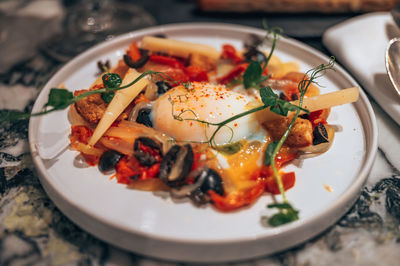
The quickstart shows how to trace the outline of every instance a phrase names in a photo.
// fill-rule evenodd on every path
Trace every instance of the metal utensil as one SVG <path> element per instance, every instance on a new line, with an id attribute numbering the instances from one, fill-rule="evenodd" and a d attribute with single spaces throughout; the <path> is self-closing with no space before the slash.
<path id="1" fill-rule="evenodd" d="M 390 79 L 399 96 L 400 96 L 400 38 L 394 38 L 390 40 L 390 41 L 386 51 L 386 69 Z"/>
<path id="2" fill-rule="evenodd" d="M 394 21 L 397 25 L 398 26 L 400 26 L 400 2 L 396 7 L 391 10 L 390 9 L 390 13 Z"/>

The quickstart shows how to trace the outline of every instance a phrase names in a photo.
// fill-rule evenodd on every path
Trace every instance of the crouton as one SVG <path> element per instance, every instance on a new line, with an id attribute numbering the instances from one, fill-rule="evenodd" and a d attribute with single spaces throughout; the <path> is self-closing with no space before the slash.
<path id="1" fill-rule="evenodd" d="M 84 98 L 75 103 L 75 107 L 78 112 L 82 117 L 83 119 L 92 124 L 97 124 L 103 115 L 106 109 L 107 106 L 107 102 L 106 104 L 101 97 L 101 94 L 95 94 Z M 89 90 L 79 90 L 74 92 L 74 96 L 77 96 L 89 91 Z M 101 87 L 95 86 L 93 86 L 90 90 L 95 90 L 100 88 Z"/>
<path id="2" fill-rule="evenodd" d="M 303 147 L 307 146 L 312 145 L 313 137 L 313 130 L 311 122 L 308 120 L 300 118 L 297 118 L 285 142 L 289 147 Z M 268 131 L 274 141 L 278 141 L 282 136 L 288 127 L 292 119 L 293 118 L 283 117 L 270 122 L 262 124 Z"/>

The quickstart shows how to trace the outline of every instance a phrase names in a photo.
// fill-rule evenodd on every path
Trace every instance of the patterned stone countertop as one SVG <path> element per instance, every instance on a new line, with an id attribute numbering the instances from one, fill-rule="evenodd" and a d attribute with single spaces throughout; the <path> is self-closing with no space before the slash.
<path id="1" fill-rule="evenodd" d="M 175 265 L 175 263 L 161 261 L 126 252 L 110 245 L 81 230 L 59 211 L 48 197 L 41 186 L 31 159 L 27 142 L 28 121 L 22 121 L 14 123 L 1 122 L 0 127 L 0 265 Z M 379 149 L 372 170 L 359 198 L 351 210 L 334 225 L 316 237 L 294 248 L 274 255 L 245 262 L 232 263 L 228 265 L 399 265 L 400 257 L 400 127 L 392 120 L 371 100 L 377 118 L 379 133 Z M 57 1 L 19 1 L 0 1 L 0 112 L 13 109 L 29 112 L 40 89 L 48 79 L 65 61 L 97 41 L 97 39 L 73 40 L 73 34 L 60 30 L 71 17 L 71 7 L 68 3 L 77 1 L 63 1 L 64 5 Z M 155 23 L 153 19 L 144 15 L 140 21 L 146 25 L 151 25 Z M 71 41 L 65 45 L 65 40 Z"/>

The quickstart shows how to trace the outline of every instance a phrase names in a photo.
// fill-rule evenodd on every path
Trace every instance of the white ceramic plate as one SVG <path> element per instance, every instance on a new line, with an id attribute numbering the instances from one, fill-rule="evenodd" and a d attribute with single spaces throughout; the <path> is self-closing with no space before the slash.
<path id="1" fill-rule="evenodd" d="M 261 216 L 266 214 L 266 205 L 272 202 L 272 197 L 266 194 L 250 207 L 231 213 L 221 213 L 211 207 L 199 208 L 188 202 L 178 203 L 157 194 L 129 189 L 104 175 L 95 167 L 83 167 L 74 161 L 77 151 L 65 150 L 52 160 L 43 160 L 38 154 L 38 146 L 54 146 L 54 140 L 66 141 L 70 130 L 66 111 L 60 111 L 43 117 L 31 119 L 29 130 L 30 145 L 34 161 L 40 173 L 41 182 L 50 197 L 64 214 L 82 228 L 103 240 L 125 249 L 146 255 L 164 259 L 199 262 L 242 260 L 272 253 L 298 244 L 316 235 L 339 219 L 354 203 L 369 173 L 377 148 L 377 129 L 373 112 L 365 94 L 361 91 L 358 103 L 333 108 L 328 122 L 342 128 L 336 135 L 333 146 L 328 152 L 318 157 L 307 159 L 291 166 L 287 170 L 295 170 L 297 179 L 295 187 L 287 192 L 288 199 L 300 212 L 300 220 L 275 228 L 262 226 Z M 134 40 L 140 40 L 143 36 L 164 33 L 170 38 L 213 45 L 219 49 L 223 43 L 230 43 L 241 49 L 243 41 L 251 34 L 264 35 L 262 30 L 235 25 L 201 23 L 162 26 L 129 33 L 96 46 L 77 57 L 61 69 L 46 85 L 34 105 L 33 112 L 39 111 L 47 100 L 49 89 L 63 83 L 71 90 L 87 88 L 94 81 L 97 70 L 96 61 L 109 59 L 114 63 L 123 55 L 126 48 Z M 310 47 L 293 40 L 281 38 L 275 53 L 284 61 L 298 61 L 303 71 L 327 62 L 328 58 Z M 318 81 L 324 88 L 322 92 L 333 91 L 358 85 L 341 67 L 337 66 L 337 72 L 330 71 Z M 327 192 L 326 185 L 333 191 Z"/>

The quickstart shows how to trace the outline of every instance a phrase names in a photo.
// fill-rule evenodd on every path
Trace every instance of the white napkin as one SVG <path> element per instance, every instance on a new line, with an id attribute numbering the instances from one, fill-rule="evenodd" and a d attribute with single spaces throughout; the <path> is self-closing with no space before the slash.
<path id="1" fill-rule="evenodd" d="M 394 89 L 386 72 L 385 61 L 385 56 L 386 50 L 389 40 L 395 37 L 400 37 L 400 32 L 389 13 L 385 12 L 371 13 L 356 17 L 329 28 L 323 35 L 323 43 L 332 53 L 354 76 L 360 82 L 363 87 L 394 120 L 400 125 L 400 97 Z"/>

